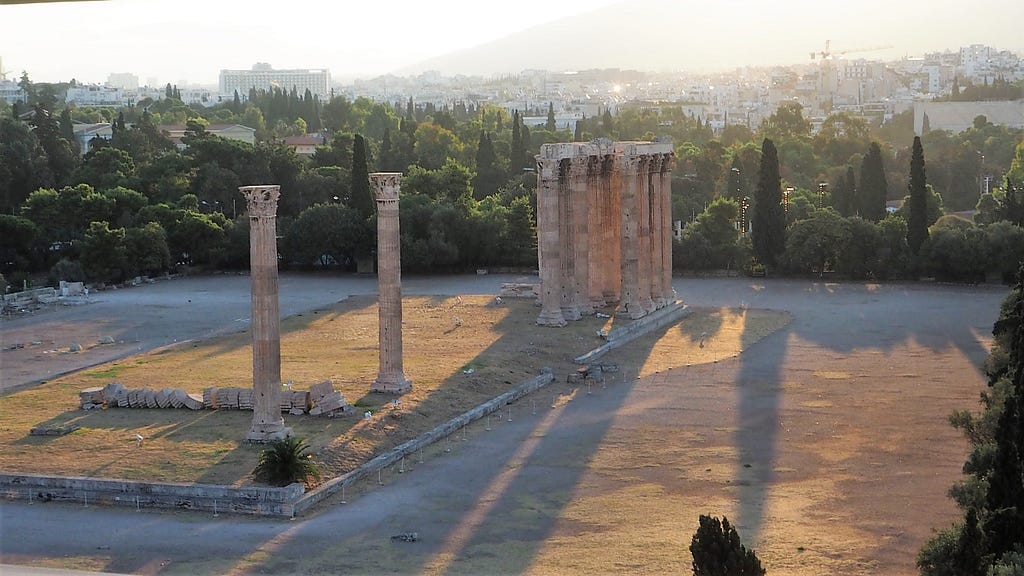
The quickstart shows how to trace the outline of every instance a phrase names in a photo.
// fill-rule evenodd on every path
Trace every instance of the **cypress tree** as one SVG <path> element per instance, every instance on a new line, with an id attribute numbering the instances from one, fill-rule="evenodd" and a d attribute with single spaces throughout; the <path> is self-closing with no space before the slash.
<path id="1" fill-rule="evenodd" d="M 522 141 L 522 137 L 520 129 L 520 119 L 518 110 L 514 110 L 513 113 L 511 130 L 512 130 L 510 158 L 510 169 L 513 175 L 518 175 L 521 171 L 523 166 Z"/>
<path id="2" fill-rule="evenodd" d="M 910 167 L 907 242 L 913 254 L 918 254 L 922 245 L 928 239 L 927 196 L 925 162 L 920 137 L 914 137 Z"/>
<path id="3" fill-rule="evenodd" d="M 751 235 L 754 252 L 760 262 L 768 266 L 774 266 L 783 252 L 785 244 L 785 216 L 782 204 L 781 181 L 777 152 L 773 141 L 767 138 L 763 140 L 758 182 L 755 191 Z"/>
<path id="4" fill-rule="evenodd" d="M 547 117 L 545 125 L 545 129 L 551 132 L 555 132 L 557 129 L 553 107 L 553 103 L 549 102 L 549 108 L 547 113 Z"/>
<path id="5" fill-rule="evenodd" d="M 694 576 L 763 576 L 766 572 L 753 550 L 743 546 L 737 532 L 724 516 L 720 523 L 718 518 L 701 515 L 699 519 L 699 526 L 692 538 L 689 549 L 693 557 L 692 568 Z"/>
<path id="6" fill-rule="evenodd" d="M 479 138 L 476 160 L 476 174 L 473 179 L 474 198 L 480 200 L 496 192 L 498 185 L 498 176 L 496 166 L 496 155 L 491 138 L 486 131 L 482 131 Z"/>
<path id="7" fill-rule="evenodd" d="M 582 125 L 586 118 L 584 113 L 582 118 L 575 123 L 573 141 L 575 142 L 579 142 L 583 140 Z"/>
<path id="8" fill-rule="evenodd" d="M 364 218 L 368 218 L 374 213 L 375 203 L 370 191 L 369 176 L 364 138 L 357 133 L 353 138 L 353 142 L 350 193 L 350 205 Z"/>
<path id="9" fill-rule="evenodd" d="M 856 214 L 856 198 L 857 194 L 855 174 L 854 170 L 852 166 L 847 166 L 845 176 L 840 178 L 838 185 L 834 187 L 832 192 L 833 202 L 833 206 L 843 217 L 849 217 Z"/>
<path id="10" fill-rule="evenodd" d="M 861 164 L 860 184 L 857 195 L 857 211 L 860 217 L 873 222 L 877 222 L 884 218 L 886 213 L 887 186 L 880 146 L 877 142 L 872 142 Z"/>

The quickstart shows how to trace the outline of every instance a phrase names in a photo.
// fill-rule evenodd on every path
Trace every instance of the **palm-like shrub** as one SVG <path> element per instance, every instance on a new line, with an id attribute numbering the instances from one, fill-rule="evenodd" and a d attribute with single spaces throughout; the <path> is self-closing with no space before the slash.
<path id="1" fill-rule="evenodd" d="M 257 480 L 276 486 L 284 486 L 296 482 L 306 482 L 320 478 L 319 470 L 310 453 L 310 447 L 305 439 L 297 437 L 289 437 L 273 441 L 270 446 L 261 452 L 258 463 L 253 473 Z"/>

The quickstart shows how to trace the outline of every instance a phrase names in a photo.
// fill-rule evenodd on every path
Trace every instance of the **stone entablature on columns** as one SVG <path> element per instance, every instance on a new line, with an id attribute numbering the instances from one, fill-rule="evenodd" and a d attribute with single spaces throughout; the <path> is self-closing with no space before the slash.
<path id="1" fill-rule="evenodd" d="M 404 373 L 402 342 L 402 307 L 399 215 L 400 173 L 371 173 L 369 177 L 375 193 L 377 216 L 377 249 L 379 296 L 379 373 L 371 388 L 375 392 L 398 394 L 408 392 L 413 386 Z"/>
<path id="2" fill-rule="evenodd" d="M 671 284 L 671 170 L 675 163 L 672 142 L 615 142 L 599 138 L 591 142 L 544 144 L 537 158 L 538 176 L 538 256 L 541 280 L 541 313 L 536 321 L 539 325 L 560 326 L 602 306 L 618 302 L 620 309 L 637 319 L 675 299 Z"/>
<path id="3" fill-rule="evenodd" d="M 246 199 L 250 223 L 251 298 L 252 312 L 253 384 L 253 418 L 247 440 L 251 442 L 267 442 L 289 436 L 292 431 L 285 426 L 280 410 L 281 368 L 278 263 L 276 241 L 276 216 L 280 187 L 276 185 L 240 186 L 240 191 Z"/>

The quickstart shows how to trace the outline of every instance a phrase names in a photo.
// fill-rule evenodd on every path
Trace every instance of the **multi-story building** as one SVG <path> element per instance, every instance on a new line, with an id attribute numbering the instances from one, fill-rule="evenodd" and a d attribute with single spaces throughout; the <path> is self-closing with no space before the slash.
<path id="1" fill-rule="evenodd" d="M 279 88 L 290 92 L 294 88 L 300 96 L 308 89 L 315 95 L 325 100 L 329 95 L 331 82 L 329 69 L 304 69 L 274 70 L 269 64 L 258 63 L 250 70 L 221 70 L 219 80 L 219 93 L 222 98 L 233 98 L 236 91 L 243 100 L 248 97 L 250 89 L 265 90 L 269 91 L 273 88 Z"/>
<path id="2" fill-rule="evenodd" d="M 120 89 L 124 91 L 136 91 L 139 87 L 139 80 L 137 75 L 129 73 L 110 73 L 106 84 L 108 87 Z"/>
<path id="3" fill-rule="evenodd" d="M 116 107 L 124 105 L 125 98 L 122 89 L 96 85 L 79 85 L 68 88 L 65 99 L 65 103 L 73 103 L 79 106 L 89 106 Z"/>
<path id="4" fill-rule="evenodd" d="M 22 89 L 18 83 L 12 81 L 0 79 L 0 98 L 11 104 L 16 102 L 23 103 L 28 101 L 28 94 Z"/>

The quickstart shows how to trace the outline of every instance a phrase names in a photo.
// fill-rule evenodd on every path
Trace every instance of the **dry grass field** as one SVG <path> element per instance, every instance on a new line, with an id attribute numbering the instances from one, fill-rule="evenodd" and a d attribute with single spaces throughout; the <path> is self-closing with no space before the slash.
<path id="1" fill-rule="evenodd" d="M 373 297 L 353 297 L 334 306 L 290 317 L 282 322 L 282 379 L 300 389 L 329 378 L 355 408 L 356 415 L 336 418 L 285 415 L 286 424 L 309 441 L 325 478 L 336 476 L 531 377 L 547 365 L 561 375 L 574 368 L 570 359 L 601 344 L 595 333 L 616 320 L 591 317 L 560 330 L 538 328 L 534 323 L 537 310 L 531 301 L 497 300 L 488 296 L 404 298 L 404 370 L 415 386 L 394 408 L 390 397 L 367 392 L 377 370 L 377 306 Z M 130 388 L 179 388 L 196 393 L 209 386 L 252 386 L 250 333 L 242 332 L 132 356 L 0 396 L 0 469 L 14 472 L 239 485 L 248 484 L 260 449 L 242 442 L 251 420 L 251 412 L 113 408 L 89 411 L 78 409 L 78 390 L 117 381 Z M 674 329 L 645 337 L 636 347 L 648 352 L 641 369 L 643 373 L 730 357 L 789 321 L 784 313 L 701 308 Z M 80 429 L 63 437 L 28 436 L 33 426 L 77 424 Z M 360 416 L 368 409 L 376 416 L 365 422 Z M 705 344 L 700 334 L 715 333 Z M 140 447 L 135 440 L 137 434 L 145 438 Z"/>

